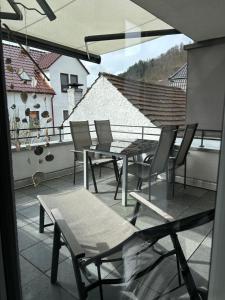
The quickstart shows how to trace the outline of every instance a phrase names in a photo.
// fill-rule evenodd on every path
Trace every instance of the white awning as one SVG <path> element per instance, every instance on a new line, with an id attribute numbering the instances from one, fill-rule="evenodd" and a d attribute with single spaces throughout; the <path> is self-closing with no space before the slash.
<path id="1" fill-rule="evenodd" d="M 86 51 L 84 40 L 84 36 L 119 33 L 139 31 L 153 30 L 170 29 L 171 27 L 150 13 L 129 0 L 47 0 L 48 3 L 56 15 L 56 20 L 50 22 L 46 16 L 42 16 L 34 11 L 26 11 L 26 17 L 21 21 L 2 20 L 7 24 L 11 30 L 53 43 L 56 43 L 71 48 L 83 51 Z M 89 51 L 94 54 L 100 55 L 147 41 L 153 38 L 150 37 L 146 38 L 138 38 L 132 39 L 94 42 L 88 45 Z M 23 0 L 22 3 L 29 7 L 34 7 L 41 10 L 35 0 Z M 2 0 L 1 11 L 13 11 L 6 0 Z M 19 7 L 24 15 L 24 10 L 20 5 Z"/>
<path id="2" fill-rule="evenodd" d="M 163 0 L 153 0 L 149 1 L 145 0 L 131 0 L 135 3 L 139 5 L 159 18 L 163 20 L 184 34 L 190 37 L 195 41 L 200 41 L 217 38 L 224 37 L 225 35 L 225 20 L 224 16 L 225 6 L 225 1 L 223 0 Z"/>

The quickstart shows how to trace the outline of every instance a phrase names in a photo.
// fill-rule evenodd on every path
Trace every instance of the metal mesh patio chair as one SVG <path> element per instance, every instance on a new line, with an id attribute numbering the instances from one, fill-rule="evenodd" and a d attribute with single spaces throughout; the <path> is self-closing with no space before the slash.
<path id="1" fill-rule="evenodd" d="M 184 188 L 186 188 L 186 173 L 187 155 L 195 135 L 195 133 L 197 129 L 198 123 L 193 123 L 195 124 L 188 124 L 185 129 L 184 135 L 180 146 L 178 151 L 175 154 L 174 152 L 175 156 L 170 158 L 170 166 L 169 166 L 171 173 L 171 178 L 173 186 L 173 194 L 174 196 L 175 176 L 175 170 L 180 167 L 184 165 Z"/>
<path id="2" fill-rule="evenodd" d="M 59 253 L 61 246 L 66 246 L 70 251 L 78 293 L 79 300 L 85 300 L 88 296 L 88 292 L 97 287 L 99 288 L 100 296 L 98 299 L 103 299 L 103 284 L 111 284 L 128 283 L 142 277 L 159 267 L 161 262 L 165 259 L 174 255 L 177 261 L 178 285 L 181 286 L 181 275 L 186 286 L 191 299 L 196 300 L 203 299 L 201 293 L 197 288 L 180 244 L 177 233 L 197 227 L 207 223 L 214 219 L 214 210 L 211 210 L 178 220 L 174 220 L 171 216 L 164 212 L 136 193 L 131 193 L 131 195 L 137 202 L 134 211 L 133 217 L 130 222 L 125 220 L 88 190 L 82 189 L 54 195 L 44 195 L 38 196 L 40 204 L 55 224 L 54 229 L 51 276 L 51 281 L 54 285 L 57 280 L 59 257 Z M 142 230 L 138 230 L 135 226 L 138 215 L 139 209 L 141 205 L 159 215 L 166 224 L 156 226 Z M 101 273 L 105 263 L 121 261 L 124 265 L 125 275 L 120 278 L 102 278 Z M 171 238 L 173 246 L 172 250 L 161 253 L 154 249 L 159 240 L 168 236 Z M 96 266 L 97 274 L 97 278 L 90 275 L 87 267 L 91 265 Z M 143 264 L 142 260 L 147 258 L 147 263 Z"/>
<path id="3" fill-rule="evenodd" d="M 178 126 L 166 126 L 162 128 L 160 137 L 157 148 L 154 155 L 150 155 L 145 158 L 143 162 L 136 162 L 128 166 L 128 174 L 131 174 L 137 177 L 138 179 L 137 189 L 141 190 L 142 182 L 147 180 L 149 184 L 149 201 L 151 201 L 151 184 L 153 180 L 155 180 L 156 176 L 162 173 L 167 172 L 167 167 L 169 156 L 173 147 L 176 138 Z M 117 185 L 116 191 L 114 197 L 116 199 L 122 175 L 123 169 L 122 167 L 119 174 L 119 179 Z"/>
<path id="4" fill-rule="evenodd" d="M 111 144 L 109 143 L 113 142 L 113 138 L 111 129 L 110 122 L 109 120 L 96 120 L 94 121 L 96 132 L 96 133 L 99 145 L 100 144 Z"/>
<path id="5" fill-rule="evenodd" d="M 83 162 L 83 149 L 92 145 L 92 141 L 89 129 L 89 125 L 88 121 L 70 121 L 70 125 L 71 133 L 74 145 L 74 150 L 72 150 L 74 153 L 74 183 L 75 185 L 76 168 L 76 164 L 79 160 L 79 162 Z M 93 181 L 96 194 L 98 192 L 97 185 L 95 177 L 94 167 L 98 166 L 100 167 L 107 164 L 112 163 L 114 168 L 116 179 L 118 178 L 118 172 L 116 162 L 114 159 L 110 158 L 101 157 L 96 159 L 93 153 L 89 153 L 88 157 Z"/>
<path id="6" fill-rule="evenodd" d="M 113 141 L 113 137 L 110 122 L 109 120 L 94 120 L 95 128 L 98 141 L 99 144 L 111 144 Z M 114 165 L 116 173 L 116 178 L 118 181 L 119 173 L 117 164 L 117 160 L 116 157 L 112 156 L 112 158 L 114 161 Z M 101 171 L 101 167 L 100 170 Z M 101 176 L 101 172 L 100 173 Z"/>

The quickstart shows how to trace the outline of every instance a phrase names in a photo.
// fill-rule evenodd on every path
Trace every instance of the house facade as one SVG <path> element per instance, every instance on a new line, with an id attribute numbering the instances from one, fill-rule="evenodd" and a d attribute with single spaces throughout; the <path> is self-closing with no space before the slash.
<path id="1" fill-rule="evenodd" d="M 54 53 L 48 53 L 41 51 L 29 49 L 29 53 L 34 60 L 50 80 L 48 81 L 32 61 L 20 47 L 4 44 L 4 50 L 5 68 L 7 92 L 9 117 L 11 129 L 18 129 L 18 128 L 35 130 L 40 127 L 56 127 L 61 125 L 63 121 L 68 115 L 68 93 L 67 95 L 68 84 L 78 82 L 82 84 L 80 96 L 86 92 L 87 86 L 87 78 L 88 72 L 81 62 L 77 59 L 59 55 Z M 25 131 L 20 131 L 20 136 L 26 136 Z M 54 129 L 49 129 L 49 133 L 53 133 Z M 13 133 L 17 136 L 18 131 Z"/>
<path id="2" fill-rule="evenodd" d="M 186 96 L 182 89 L 155 84 L 151 84 L 133 80 L 129 80 L 118 76 L 104 73 L 100 73 L 97 79 L 89 90 L 75 107 L 73 112 L 68 121 L 75 121 L 88 120 L 89 124 L 93 124 L 95 120 L 110 120 L 111 124 L 133 126 L 141 126 L 160 127 L 171 124 L 184 125 L 185 121 Z M 150 133 L 154 131 L 149 128 Z M 137 127 L 132 130 L 136 131 Z M 65 125 L 69 125 L 67 121 Z"/>

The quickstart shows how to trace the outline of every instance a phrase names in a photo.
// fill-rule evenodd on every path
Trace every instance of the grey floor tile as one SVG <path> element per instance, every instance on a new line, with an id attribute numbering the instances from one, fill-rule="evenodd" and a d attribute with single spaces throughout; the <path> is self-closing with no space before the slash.
<path id="1" fill-rule="evenodd" d="M 41 234 L 39 232 L 39 228 L 38 224 L 34 223 L 30 223 L 18 229 L 18 236 L 19 250 L 21 251 L 26 249 L 36 244 L 41 241 L 46 239 L 50 237 L 48 236 L 52 236 L 52 232 L 46 229 L 45 228 L 45 232 Z"/>
<path id="2" fill-rule="evenodd" d="M 39 224 L 40 205 L 38 201 L 37 203 L 19 211 L 19 213 L 31 221 Z M 49 217 L 45 213 L 45 223 L 51 223 L 51 221 Z"/>
<path id="3" fill-rule="evenodd" d="M 30 207 L 31 206 L 36 205 L 34 204 L 38 204 L 38 200 L 33 198 L 31 198 L 33 199 L 29 202 L 16 203 L 16 210 L 20 212 L 20 211 Z"/>
<path id="4" fill-rule="evenodd" d="M 40 276 L 37 281 L 36 279 L 35 279 L 30 282 L 23 287 L 23 300 L 44 300 L 42 299 L 51 300 L 74 300 L 74 297 L 71 295 L 58 285 L 54 285 L 50 283 L 50 281 L 48 277 L 44 275 Z"/>
<path id="5" fill-rule="evenodd" d="M 20 188 L 22 189 L 18 189 L 14 190 L 16 200 L 17 199 L 19 199 L 24 197 L 27 196 L 23 191 L 24 188 Z"/>
<path id="6" fill-rule="evenodd" d="M 30 263 L 21 256 L 20 257 L 20 262 L 21 276 L 21 280 L 22 286 L 26 285 L 26 284 L 35 279 L 36 280 L 43 275 L 41 272 Z"/>
<path id="7" fill-rule="evenodd" d="M 39 184 L 41 185 L 36 186 L 38 187 L 30 186 L 23 188 L 22 192 L 27 195 L 29 196 L 36 195 L 40 193 L 42 193 L 50 188 L 46 186 L 43 184 Z"/>
<path id="8" fill-rule="evenodd" d="M 21 255 L 27 260 L 40 270 L 44 272 L 48 271 L 51 267 L 52 253 L 52 242 L 50 243 L 45 242 L 46 240 L 43 241 L 25 250 L 21 251 Z M 68 257 L 60 253 L 59 261 L 63 261 Z"/>
<path id="9" fill-rule="evenodd" d="M 21 228 L 26 225 L 32 222 L 32 221 L 21 214 L 17 211 L 16 213 L 17 221 L 17 228 Z"/>
<path id="10" fill-rule="evenodd" d="M 50 272 L 52 251 L 52 228 L 47 228 L 45 234 L 38 234 L 39 212 L 39 207 L 35 199 L 37 193 L 42 194 L 49 194 L 76 189 L 83 186 L 83 174 L 80 173 L 76 175 L 77 184 L 73 186 L 73 175 L 67 176 L 53 180 L 47 181 L 36 189 L 32 187 L 21 189 L 16 191 L 19 243 L 24 266 L 22 270 L 28 269 L 27 273 L 31 272 L 31 276 L 31 280 L 24 275 L 24 291 L 25 299 L 72 299 L 70 294 L 76 295 L 76 286 L 69 252 L 63 246 L 61 252 L 59 270 L 59 282 L 61 286 L 52 286 L 48 277 L 40 276 L 40 287 L 43 287 L 43 291 L 39 291 L 39 287 L 37 282 L 36 277 L 32 281 L 32 276 L 38 276 L 36 272 L 42 271 L 49 276 Z M 166 286 L 173 287 L 177 285 L 175 257 L 170 257 L 148 276 L 142 278 L 136 282 L 129 285 L 108 286 L 104 287 L 104 292 L 106 299 L 143 299 L 189 299 L 185 288 L 181 288 L 168 295 L 158 296 L 166 291 Z M 158 180 L 152 186 L 152 202 L 156 205 L 176 218 L 186 217 L 210 208 L 215 205 L 215 192 L 189 187 L 185 191 L 182 184 L 176 184 L 175 198 L 171 200 L 166 200 L 166 186 L 165 181 Z M 186 257 L 190 259 L 190 264 L 195 280 L 204 287 L 208 280 L 209 261 L 207 259 L 211 248 L 212 232 L 212 222 L 198 228 L 180 233 L 179 238 L 182 247 Z M 98 178 L 98 170 L 96 170 L 97 181 L 99 190 L 98 197 L 105 203 L 110 206 L 124 218 L 130 218 L 133 212 L 135 201 L 128 196 L 128 207 L 121 206 L 121 190 L 118 195 L 118 200 L 113 200 L 116 184 L 113 172 L 109 169 L 103 169 L 101 178 Z M 158 225 L 162 223 L 161 219 L 148 210 L 141 209 L 136 226 L 141 229 Z M 117 276 L 124 271 L 118 266 L 108 267 L 103 270 L 103 277 L 111 278 Z M 169 250 L 173 247 L 169 238 L 164 238 L 156 246 L 162 250 Z M 88 299 L 94 300 L 99 299 L 99 291 L 96 289 L 90 292 Z M 135 190 L 136 186 L 136 181 L 134 177 L 129 176 L 129 190 Z M 146 184 L 143 187 L 143 194 L 146 199 L 148 198 L 148 188 Z M 92 181 L 90 178 L 90 190 L 93 191 Z M 206 255 L 201 254 L 201 250 Z M 91 272 L 95 273 L 93 268 Z"/>

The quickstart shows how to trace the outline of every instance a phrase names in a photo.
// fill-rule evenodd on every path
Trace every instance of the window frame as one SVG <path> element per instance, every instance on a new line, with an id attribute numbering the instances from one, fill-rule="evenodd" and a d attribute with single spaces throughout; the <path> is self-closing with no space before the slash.
<path id="1" fill-rule="evenodd" d="M 74 74 L 70 74 L 70 84 L 77 83 L 78 83 L 78 75 Z M 72 82 L 71 78 L 72 79 L 73 76 L 75 78 L 76 76 L 76 82 Z"/>
<path id="2" fill-rule="evenodd" d="M 66 110 L 63 109 L 63 121 L 67 120 L 69 116 L 69 110 L 68 109 Z M 67 114 L 67 115 L 65 119 L 65 114 Z"/>
<path id="3" fill-rule="evenodd" d="M 69 84 L 69 78 L 70 80 L 69 75 L 70 74 L 64 73 L 60 73 L 60 76 L 61 90 L 62 93 L 67 93 L 68 85 L 67 87 L 65 86 Z M 62 81 L 63 76 L 67 76 L 67 84 L 63 84 Z"/>

